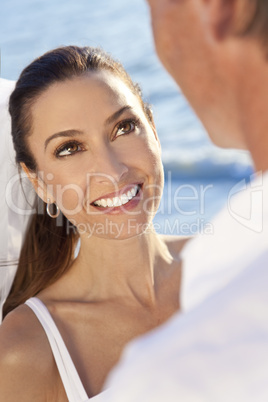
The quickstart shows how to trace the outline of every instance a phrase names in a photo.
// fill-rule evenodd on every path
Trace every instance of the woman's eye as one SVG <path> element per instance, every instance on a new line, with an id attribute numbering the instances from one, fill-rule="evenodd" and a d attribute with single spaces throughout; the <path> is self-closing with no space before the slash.
<path id="1" fill-rule="evenodd" d="M 62 146 L 56 150 L 56 156 L 59 157 L 68 156 L 76 153 L 82 150 L 81 146 L 77 143 L 75 142 L 71 142 L 73 143 L 68 143 Z"/>
<path id="2" fill-rule="evenodd" d="M 136 122 L 128 120 L 129 121 L 125 121 L 121 123 L 120 123 L 117 129 L 116 136 L 125 135 L 123 134 L 128 134 L 134 130 L 136 126 Z"/>

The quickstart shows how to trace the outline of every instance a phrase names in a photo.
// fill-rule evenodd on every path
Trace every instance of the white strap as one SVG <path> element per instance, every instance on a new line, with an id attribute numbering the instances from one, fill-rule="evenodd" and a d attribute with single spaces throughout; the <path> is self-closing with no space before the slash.
<path id="1" fill-rule="evenodd" d="M 80 402 L 88 401 L 88 397 L 72 360 L 58 329 L 49 312 L 45 305 L 41 301 L 39 298 L 34 297 L 27 300 L 25 303 L 33 310 L 44 329 L 48 338 L 56 363 L 65 389 L 69 402 Z"/>

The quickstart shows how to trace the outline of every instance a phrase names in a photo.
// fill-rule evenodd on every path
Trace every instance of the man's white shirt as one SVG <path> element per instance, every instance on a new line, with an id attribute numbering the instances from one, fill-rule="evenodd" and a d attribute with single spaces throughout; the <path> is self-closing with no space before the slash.
<path id="1" fill-rule="evenodd" d="M 161 327 L 131 343 L 126 349 L 119 364 L 110 376 L 107 385 L 112 388 L 110 401 L 119 402 L 161 402 L 171 402 L 175 401 L 192 402 L 250 401 L 263 402 L 268 401 L 268 172 L 264 176 L 260 175 L 249 183 L 233 189 L 228 200 L 228 205 L 213 221 L 213 235 L 199 236 L 188 243 L 182 255 L 183 261 L 183 276 L 181 294 L 182 311 Z"/>
<path id="2" fill-rule="evenodd" d="M 35 196 L 27 181 L 24 177 L 24 190 L 22 189 L 19 172 L 15 160 L 15 154 L 12 142 L 10 118 L 8 111 L 8 103 L 9 97 L 15 86 L 15 82 L 0 78 L 0 136 L 2 145 L 0 148 L 0 186 L 1 190 L 0 205 L 0 302 L 0 324 L 2 317 L 2 306 L 10 289 L 16 270 L 24 234 L 30 217 L 32 213 L 32 205 Z"/>

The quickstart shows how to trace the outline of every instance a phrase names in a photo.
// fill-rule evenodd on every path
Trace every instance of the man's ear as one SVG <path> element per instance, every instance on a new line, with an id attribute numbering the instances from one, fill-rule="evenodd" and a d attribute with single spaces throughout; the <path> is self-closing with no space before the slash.
<path id="1" fill-rule="evenodd" d="M 201 0 L 203 8 L 205 21 L 207 22 L 214 39 L 220 41 L 231 35 L 236 35 L 242 32 L 246 29 L 256 9 L 256 1 L 234 0 Z"/>
<path id="2" fill-rule="evenodd" d="M 48 191 L 47 186 L 40 176 L 39 176 L 34 172 L 30 171 L 24 163 L 20 163 L 20 165 L 24 172 L 27 176 L 34 188 L 38 196 L 46 203 L 52 203 L 56 202 L 52 194 Z"/>

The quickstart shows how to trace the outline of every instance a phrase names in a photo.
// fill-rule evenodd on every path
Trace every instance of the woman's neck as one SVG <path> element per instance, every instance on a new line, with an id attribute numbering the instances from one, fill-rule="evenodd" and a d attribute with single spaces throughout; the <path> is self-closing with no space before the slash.
<path id="1" fill-rule="evenodd" d="M 73 288 L 79 289 L 80 295 L 85 299 L 97 301 L 111 300 L 115 298 L 122 297 L 132 300 L 144 305 L 152 306 L 156 303 L 158 285 L 161 281 L 161 273 L 172 263 L 173 259 L 166 245 L 160 236 L 152 231 L 134 237 L 122 240 L 108 239 L 93 236 L 89 238 L 81 236 L 81 245 L 79 254 L 67 275 L 71 279 Z"/>

